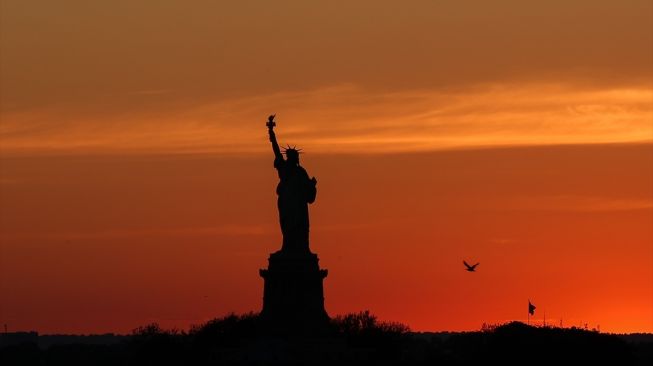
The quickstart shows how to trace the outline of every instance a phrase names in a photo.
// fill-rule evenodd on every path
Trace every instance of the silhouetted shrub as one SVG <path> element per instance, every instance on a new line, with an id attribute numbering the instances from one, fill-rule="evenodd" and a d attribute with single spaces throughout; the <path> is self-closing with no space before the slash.
<path id="1" fill-rule="evenodd" d="M 377 317 L 367 310 L 356 313 L 351 313 L 344 315 L 338 316 L 332 319 L 331 323 L 339 333 L 350 335 L 375 334 L 373 333 L 392 335 L 401 335 L 409 332 L 411 330 L 408 326 L 401 323 L 393 322 L 380 322 Z"/>
<path id="2" fill-rule="evenodd" d="M 176 329 L 166 330 L 162 329 L 156 322 L 151 324 L 139 327 L 133 330 L 131 339 L 128 343 L 127 349 L 129 364 L 140 365 L 168 365 L 179 364 L 187 359 L 186 344 L 186 334 Z"/>
<path id="3" fill-rule="evenodd" d="M 5 365 L 256 365 L 308 364 L 313 365 L 456 365 L 489 364 L 511 365 L 590 364 L 650 365 L 653 357 L 653 337 L 649 335 L 613 335 L 573 328 L 534 327 L 518 322 L 483 327 L 481 331 L 457 333 L 410 333 L 408 326 L 398 323 L 380 321 L 369 310 L 335 317 L 330 322 L 331 332 L 312 335 L 281 335 L 265 332 L 260 316 L 254 313 L 240 315 L 232 314 L 193 326 L 188 333 L 174 329 L 165 330 L 155 323 L 136 328 L 129 337 L 121 336 L 120 341 L 109 344 L 56 344 L 41 350 L 34 342 L 0 346 L 0 364 Z"/>
<path id="4" fill-rule="evenodd" d="M 259 314 L 251 312 L 250 313 L 239 315 L 232 313 L 223 317 L 214 319 L 202 324 L 192 326 L 189 334 L 192 339 L 193 344 L 197 346 L 235 346 L 241 344 L 245 340 L 250 339 L 259 335 L 261 331 L 261 323 Z"/>
<path id="5" fill-rule="evenodd" d="M 410 337 L 408 337 L 409 327 L 400 323 L 379 321 L 377 317 L 368 311 L 357 312 L 335 317 L 331 320 L 331 324 L 335 328 L 336 336 L 344 340 L 348 348 L 351 349 L 350 354 L 356 354 L 355 349 L 366 350 L 366 361 L 376 360 L 385 362 L 396 361 L 402 359 L 403 350 L 406 344 L 410 343 Z"/>

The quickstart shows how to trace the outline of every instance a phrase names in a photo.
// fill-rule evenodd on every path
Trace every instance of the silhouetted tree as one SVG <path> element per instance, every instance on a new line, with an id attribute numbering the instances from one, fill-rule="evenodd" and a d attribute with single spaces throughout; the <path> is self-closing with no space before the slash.
<path id="1" fill-rule="evenodd" d="M 186 334 L 176 329 L 164 330 L 156 323 L 146 325 L 137 328 L 132 331 L 132 337 L 128 344 L 128 363 L 135 365 L 173 365 L 180 364 L 188 358 L 185 345 Z"/>
<path id="2" fill-rule="evenodd" d="M 232 313 L 223 317 L 214 319 L 199 325 L 193 325 L 189 333 L 193 344 L 198 347 L 233 346 L 240 345 L 245 341 L 259 335 L 261 331 L 260 317 L 258 313 L 250 313 L 239 315 Z"/>

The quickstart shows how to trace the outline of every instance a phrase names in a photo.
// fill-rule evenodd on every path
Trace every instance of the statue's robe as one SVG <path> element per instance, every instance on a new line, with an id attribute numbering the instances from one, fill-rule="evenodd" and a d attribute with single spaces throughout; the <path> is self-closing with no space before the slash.
<path id="1" fill-rule="evenodd" d="M 277 170 L 280 181 L 277 187 L 279 217 L 283 236 L 283 242 L 282 251 L 297 252 L 309 252 L 309 223 L 308 204 L 313 203 L 316 197 L 316 186 L 310 179 L 305 169 L 298 165 L 291 164 L 282 158 L 276 158 L 274 162 L 274 166 Z"/>

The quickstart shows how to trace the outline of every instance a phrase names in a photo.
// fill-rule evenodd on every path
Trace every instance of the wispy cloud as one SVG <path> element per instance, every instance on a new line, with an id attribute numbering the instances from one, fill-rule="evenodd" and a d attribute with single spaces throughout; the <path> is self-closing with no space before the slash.
<path id="1" fill-rule="evenodd" d="M 181 237 L 244 236 L 259 236 L 274 233 L 274 227 L 262 225 L 218 225 L 220 226 L 200 227 L 154 228 L 140 228 L 136 229 L 124 228 L 120 228 L 90 231 L 80 231 L 32 232 L 17 232 L 5 235 L 5 238 L 38 238 L 42 239 L 46 238 L 60 240 L 85 240 L 89 239 L 110 238 L 114 239 L 118 238 L 159 237 L 166 236 L 164 237 L 176 236 Z"/>
<path id="2" fill-rule="evenodd" d="M 493 244 L 501 245 L 512 244 L 518 242 L 518 240 L 509 238 L 494 238 L 489 241 Z"/>
<path id="3" fill-rule="evenodd" d="M 167 112 L 122 115 L 106 115 L 87 118 L 67 117 L 56 109 L 4 114 L 0 133 L 5 153 L 74 152 L 137 152 L 156 153 L 201 152 L 237 153 L 266 151 L 268 147 L 264 122 L 269 113 L 278 113 L 278 135 L 281 141 L 300 145 L 310 152 L 325 153 L 370 153 L 420 151 L 485 146 L 496 146 L 636 142 L 653 141 L 653 107 L 650 102 L 653 92 L 649 89 L 583 89 L 561 85 L 530 84 L 526 85 L 491 85 L 456 91 L 419 90 L 383 93 L 366 90 L 353 85 L 343 85 L 300 92 L 288 92 L 206 102 Z"/>
<path id="4" fill-rule="evenodd" d="M 171 93 L 173 91 L 170 89 L 150 89 L 148 90 L 139 90 L 128 93 L 128 94 L 133 95 L 158 95 Z"/>
<path id="5" fill-rule="evenodd" d="M 2 185 L 17 184 L 21 182 L 21 181 L 17 179 L 2 177 L 0 177 L 0 185 Z"/>
<path id="6" fill-rule="evenodd" d="M 649 210 L 653 209 L 653 200 L 649 198 L 643 198 L 639 199 L 633 198 L 593 197 L 573 195 L 557 195 L 551 196 L 516 197 L 503 201 L 500 210 L 555 211 L 594 212 L 624 211 L 643 210 Z"/>

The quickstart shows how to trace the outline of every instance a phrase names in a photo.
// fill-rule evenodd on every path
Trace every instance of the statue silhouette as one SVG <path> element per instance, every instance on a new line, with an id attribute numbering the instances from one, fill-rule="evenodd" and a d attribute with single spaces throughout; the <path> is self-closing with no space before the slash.
<path id="1" fill-rule="evenodd" d="M 308 204 L 313 203 L 316 197 L 316 187 L 317 181 L 314 176 L 311 180 L 305 169 L 300 166 L 299 159 L 300 150 L 289 146 L 284 151 L 286 158 L 284 159 L 273 129 L 275 126 L 274 115 L 270 115 L 267 123 L 269 135 L 275 157 L 274 166 L 277 171 L 280 180 L 276 190 L 278 197 L 277 205 L 278 207 L 280 224 L 283 237 L 282 252 L 291 252 L 295 253 L 310 252 L 309 245 L 309 221 Z"/>
<path id="2" fill-rule="evenodd" d="M 268 268 L 259 270 L 260 275 L 264 280 L 263 303 L 261 314 L 267 330 L 275 333 L 286 334 L 301 332 L 321 332 L 328 329 L 329 318 L 324 307 L 323 281 L 329 272 L 325 269 L 320 269 L 318 255 L 309 250 L 309 218 L 308 205 L 315 201 L 317 179 L 309 177 L 306 170 L 299 165 L 299 150 L 289 146 L 285 150 L 285 160 L 273 130 L 275 126 L 274 115 L 270 115 L 266 124 L 275 158 L 274 165 L 278 173 L 279 181 L 277 187 L 279 219 L 283 238 L 282 249 L 269 255 Z"/>

